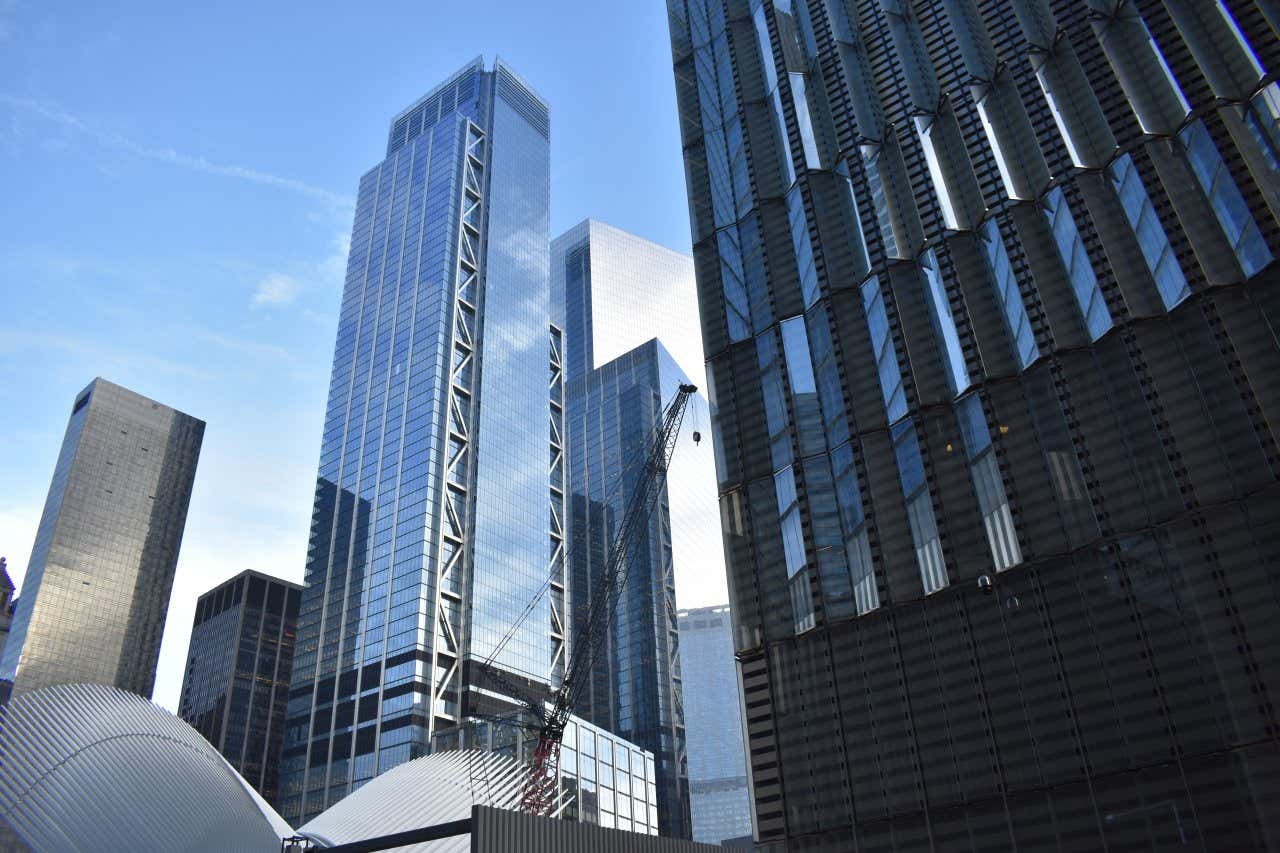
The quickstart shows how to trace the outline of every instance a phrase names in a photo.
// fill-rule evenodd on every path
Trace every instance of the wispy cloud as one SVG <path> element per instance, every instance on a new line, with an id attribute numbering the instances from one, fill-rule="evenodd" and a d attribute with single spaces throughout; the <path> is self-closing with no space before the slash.
<path id="1" fill-rule="evenodd" d="M 279 273 L 273 273 L 266 276 L 259 282 L 251 300 L 251 307 L 256 308 L 275 305 L 286 305 L 295 301 L 301 289 L 300 283 L 291 276 Z"/>
<path id="2" fill-rule="evenodd" d="M 241 354 L 256 360 L 275 360 L 287 362 L 297 361 L 295 356 L 288 350 L 281 346 L 271 344 L 231 337 L 211 331 L 201 330 L 194 330 L 193 334 L 198 338 L 228 351 Z"/>
<path id="3" fill-rule="evenodd" d="M 321 201 L 338 208 L 347 209 L 354 205 L 350 197 L 317 187 L 296 179 L 279 176 L 240 165 L 217 163 L 200 156 L 180 152 L 170 148 L 160 148 L 148 146 L 115 132 L 101 128 L 49 103 L 0 93 L 0 103 L 86 135 L 102 144 L 112 146 L 152 160 L 203 173 L 234 178 L 281 189 Z M 0 31 L 4 20 L 0 17 Z"/>
<path id="4" fill-rule="evenodd" d="M 115 346 L 89 335 L 50 329 L 41 330 L 3 329 L 0 333 L 0 355 L 16 352 L 55 352 L 77 357 L 87 364 L 94 365 L 99 375 L 115 374 L 122 377 L 126 375 L 156 373 L 179 376 L 205 382 L 214 380 L 215 376 L 212 372 L 178 359 L 139 351 L 135 348 Z"/>

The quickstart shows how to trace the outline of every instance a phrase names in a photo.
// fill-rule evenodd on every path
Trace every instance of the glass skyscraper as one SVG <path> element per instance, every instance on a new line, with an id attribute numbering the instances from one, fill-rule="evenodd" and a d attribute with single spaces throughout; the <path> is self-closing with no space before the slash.
<path id="1" fill-rule="evenodd" d="M 590 590 L 603 569 L 626 503 L 643 473 L 644 454 L 675 390 L 692 375 L 701 383 L 701 339 L 696 314 L 692 259 L 602 223 L 587 219 L 552 242 L 552 290 L 555 309 L 563 312 L 570 491 L 570 571 L 574 621 L 581 622 L 590 604 Z M 654 752 L 656 758 L 660 832 L 665 836 L 690 836 L 686 744 L 676 611 L 675 570 L 716 577 L 725 571 L 717 521 L 714 462 L 709 441 L 697 448 L 691 437 L 706 403 L 700 394 L 692 400 L 661 497 L 650 520 L 649 533 L 627 557 L 628 579 L 617 610 L 608 648 L 591 675 L 589 706 L 580 710 L 588 719 Z M 676 358 L 667 349 L 668 340 L 677 348 Z"/>
<path id="2" fill-rule="evenodd" d="M 549 108 L 500 59 L 489 71 L 478 58 L 393 119 L 384 160 L 361 179 L 340 316 L 321 454 L 282 764 L 280 811 L 295 822 L 318 813 L 375 775 L 426 751 L 433 735 L 477 714 L 501 713 L 513 707 L 484 662 L 544 693 L 564 670 L 564 558 L 563 387 L 559 372 L 561 333 L 551 323 L 548 276 Z M 536 598 L 546 581 L 550 594 Z"/>
<path id="3" fill-rule="evenodd" d="M 735 664 L 730 611 L 726 605 L 680 610 L 678 615 L 681 667 L 685 692 L 685 714 L 688 743 L 689 782 L 693 840 L 713 844 L 752 836 L 751 811 L 742 721 L 742 705 Z"/>
<path id="4" fill-rule="evenodd" d="M 76 396 L 4 651 L 0 666 L 0 679 L 12 681 L 14 695 L 53 684 L 87 682 L 111 685 L 151 698 L 160 646 L 205 423 L 98 377 Z"/>
<path id="5" fill-rule="evenodd" d="M 210 741 L 244 779 L 270 803 L 277 802 L 280 757 L 302 586 L 250 570 L 239 574 L 198 597 L 177 714 Z"/>
<path id="6" fill-rule="evenodd" d="M 738 665 L 744 692 L 755 827 L 765 849 L 1280 849 L 1280 747 L 1273 691 L 1280 691 L 1280 439 L 1280 265 L 1280 89 L 1280 17 L 1271 3 L 1242 0 L 667 0 L 684 150 Z"/>

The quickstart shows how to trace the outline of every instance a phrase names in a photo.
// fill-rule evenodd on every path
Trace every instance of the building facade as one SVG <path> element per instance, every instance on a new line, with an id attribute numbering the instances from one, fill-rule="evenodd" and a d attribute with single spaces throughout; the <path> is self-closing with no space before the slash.
<path id="1" fill-rule="evenodd" d="M 563 734 L 558 767 L 560 786 L 557 814 L 565 820 L 598 825 L 641 834 L 668 836 L 659 802 L 661 781 L 656 768 L 654 753 L 576 715 L 571 715 Z M 495 754 L 510 760 L 519 758 L 523 763 L 514 780 L 515 791 L 523 792 L 525 769 L 538 741 L 537 731 L 515 724 L 514 716 L 471 719 L 464 729 L 444 729 L 433 738 L 432 753 L 437 755 L 458 750 Z M 497 805 L 509 780 L 501 779 L 482 765 L 472 765 L 462 776 L 477 801 Z"/>
<path id="2" fill-rule="evenodd" d="M 681 665 L 685 687 L 685 711 L 693 840 L 715 844 L 752 835 L 751 808 L 742 722 L 742 701 L 734 658 L 733 635 L 729 607 L 722 605 L 680 611 L 678 615 Z"/>
<path id="3" fill-rule="evenodd" d="M 658 802 L 662 835 L 689 837 L 688 792 L 683 691 L 676 620 L 675 561 L 668 482 L 655 505 L 645 534 L 637 537 L 625 558 L 626 579 L 620 590 L 605 648 L 595 659 L 581 714 L 596 724 L 652 751 L 658 763 Z M 593 602 L 593 592 L 608 563 L 629 500 L 646 472 L 646 457 L 674 389 L 687 381 L 658 340 L 652 340 L 582 376 L 569 380 L 566 387 L 570 485 L 569 496 L 569 560 L 572 624 L 585 624 Z M 682 436 L 688 446 L 679 446 L 678 455 L 694 452 L 691 439 Z"/>
<path id="4" fill-rule="evenodd" d="M 701 330 L 696 309 L 697 295 L 692 258 L 597 220 L 585 219 L 551 241 L 551 284 L 553 308 L 566 335 L 566 379 L 585 374 L 655 338 L 661 339 L 682 372 L 700 386 L 704 380 Z"/>
<path id="5" fill-rule="evenodd" d="M 460 725 L 468 716 L 509 710 L 510 683 L 536 694 L 557 683 L 564 666 L 564 558 L 563 387 L 559 376 L 560 332 L 551 323 L 548 277 L 549 115 L 547 106 L 500 60 L 488 71 L 478 58 L 393 119 L 384 161 L 361 178 L 333 365 L 282 760 L 281 811 L 295 823 L 315 815 L 379 773 L 426 752 L 435 732 Z"/>
<path id="6" fill-rule="evenodd" d="M 582 622 L 591 603 L 590 592 L 606 563 L 625 505 L 643 472 L 643 456 L 678 385 L 703 381 L 701 333 L 697 318 L 692 259 L 603 223 L 587 219 L 551 242 L 552 298 L 564 330 L 570 491 L 570 565 L 574 622 Z M 628 577 L 607 650 L 592 673 L 588 707 L 579 710 L 592 721 L 655 752 L 662 835 L 690 837 L 689 800 L 675 582 L 675 572 L 721 577 L 725 564 L 717 517 L 714 457 L 710 442 L 696 446 L 692 438 L 706 412 L 705 398 L 700 394 L 691 400 L 663 490 L 650 522 L 648 535 L 628 557 Z"/>
<path id="7" fill-rule="evenodd" d="M 729 572 L 735 648 L 743 686 L 756 833 L 766 846 L 809 850 L 1176 847 L 1280 849 L 1280 821 L 1272 803 L 1280 762 L 1271 692 L 1280 689 L 1280 625 L 1274 617 L 1280 520 L 1280 354 L 1273 331 L 1280 316 L 1280 160 L 1279 19 L 1272 4 L 1237 0 L 858 0 L 668 0 Z"/>
<path id="8" fill-rule="evenodd" d="M 160 646 L 205 423 L 98 377 L 76 397 L 55 470 L 0 666 L 0 679 L 12 681 L 14 694 L 53 684 L 83 682 L 113 685 L 149 698 L 153 689 Z"/>
<path id="9" fill-rule="evenodd" d="M 247 782 L 269 803 L 277 802 L 279 766 L 302 586 L 253 571 L 245 571 L 200 596 L 197 602 L 180 699 L 178 715 L 210 741 Z"/>

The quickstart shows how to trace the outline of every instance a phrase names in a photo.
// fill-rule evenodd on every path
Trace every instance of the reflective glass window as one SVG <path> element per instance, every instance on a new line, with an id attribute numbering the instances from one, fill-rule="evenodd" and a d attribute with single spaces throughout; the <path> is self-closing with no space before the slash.
<path id="1" fill-rule="evenodd" d="M 850 227 L 849 240 L 855 263 L 860 276 L 870 269 L 869 253 L 862 227 L 858 201 L 849 171 L 850 167 L 848 161 L 842 160 L 836 170 L 843 180 L 849 209 L 848 223 Z"/>
<path id="2" fill-rule="evenodd" d="M 782 530 L 782 538 L 788 574 L 791 578 L 798 572 L 805 568 L 805 552 L 793 469 L 789 466 L 775 475 L 775 491 L 777 496 L 778 512 Z"/>
<path id="3" fill-rule="evenodd" d="M 805 322 L 802 315 L 785 320 L 780 324 L 787 367 L 791 388 L 793 394 L 812 394 L 816 392 L 816 387 L 805 327 Z"/>
<path id="4" fill-rule="evenodd" d="M 1237 187 L 1202 121 L 1197 120 L 1182 131 L 1179 136 L 1186 148 L 1188 159 L 1199 184 L 1210 202 L 1224 235 L 1232 246 L 1246 276 L 1252 275 L 1271 262 L 1272 256 Z"/>
<path id="5" fill-rule="evenodd" d="M 833 446 L 847 440 L 849 433 L 848 421 L 838 365 L 825 307 L 819 304 L 807 314 L 806 323 L 822 413 L 827 445 Z"/>
<path id="6" fill-rule="evenodd" d="M 852 584 L 855 606 L 859 616 L 879 607 L 879 599 L 860 492 L 852 447 L 847 441 L 833 450 L 831 454 L 836 499 L 840 512 L 841 524 L 846 537 L 845 555 Z"/>
<path id="7" fill-rule="evenodd" d="M 997 571 L 1003 571 L 1023 561 L 1009 504 L 980 399 L 976 393 L 967 396 L 958 402 L 956 409 L 959 420 L 972 480 L 977 497 L 994 565 Z"/>
<path id="8" fill-rule="evenodd" d="M 1145 261 L 1155 281 L 1166 308 L 1170 309 L 1190 295 L 1190 289 L 1165 232 L 1130 155 L 1126 153 L 1113 162 L 1109 170 L 1111 181 L 1120 199 L 1128 221 L 1139 243 Z"/>
<path id="9" fill-rule="evenodd" d="M 819 283 L 804 205 L 804 201 L 800 186 L 796 185 L 787 193 L 786 199 L 790 231 L 805 308 L 811 307 L 818 299 L 820 295 Z"/>
<path id="10" fill-rule="evenodd" d="M 1003 306 L 1006 325 L 1020 364 L 1024 368 L 1040 356 L 1033 330 L 1022 299 L 1014 271 L 995 219 L 989 219 L 982 227 L 982 236 L 997 296 Z"/>
<path id="11" fill-rule="evenodd" d="M 1244 118 L 1246 125 L 1254 136 L 1260 150 L 1268 161 L 1272 169 L 1280 171 L 1280 84 L 1272 83 L 1262 89 L 1252 100 L 1250 104 L 1244 111 Z"/>
<path id="12" fill-rule="evenodd" d="M 958 395 L 969 386 L 970 380 L 938 262 L 934 252 L 931 248 L 925 254 L 922 265 L 928 282 L 927 290 L 935 332 L 938 336 L 947 370 L 949 383 L 953 394 Z"/>
<path id="13" fill-rule="evenodd" d="M 908 419 L 892 429 L 896 457 L 923 589 L 927 595 L 945 587 L 949 584 L 938 529 L 913 421 Z"/>
<path id="14" fill-rule="evenodd" d="M 775 337 L 771 331 L 756 337 L 757 358 L 763 400 L 770 438 L 773 467 L 778 470 L 792 461 L 792 454 L 789 433 L 789 422 L 781 363 Z"/>
<path id="15" fill-rule="evenodd" d="M 805 74 L 798 72 L 789 72 L 789 78 L 795 111 L 799 128 L 807 167 L 811 169 L 818 169 L 822 168 L 820 155 L 813 128 L 806 86 Z"/>
<path id="16" fill-rule="evenodd" d="M 1064 265 L 1091 339 L 1095 340 L 1112 327 L 1112 320 L 1085 247 L 1061 187 L 1054 187 L 1046 197 L 1043 207 Z"/>
<path id="17" fill-rule="evenodd" d="M 776 136 L 779 141 L 780 167 L 786 186 L 794 185 L 796 177 L 778 81 L 764 4 L 756 8 L 753 16 L 760 53 L 761 63 L 773 111 L 773 117 Z"/>
<path id="18" fill-rule="evenodd" d="M 862 285 L 863 306 L 867 319 L 888 421 L 895 421 L 906 414 L 907 408 L 904 389 L 885 306 L 878 279 L 874 276 Z"/>
<path id="19" fill-rule="evenodd" d="M 880 147 L 873 145 L 863 145 L 860 149 L 869 190 L 871 208 L 876 214 L 877 226 L 888 257 L 900 257 L 898 243 L 892 227 L 892 217 L 886 194 L 886 187 L 879 171 Z"/>

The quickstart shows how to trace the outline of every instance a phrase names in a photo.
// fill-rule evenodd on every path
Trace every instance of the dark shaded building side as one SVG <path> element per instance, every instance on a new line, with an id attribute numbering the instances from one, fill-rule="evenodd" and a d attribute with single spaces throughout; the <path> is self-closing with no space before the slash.
<path id="1" fill-rule="evenodd" d="M 735 651 L 742 680 L 757 835 L 766 850 L 1280 849 L 1280 723 L 1272 694 L 1280 690 L 1280 442 L 1280 265 L 1279 18 L 1273 4 L 1230 0 L 943 0 L 931 3 L 894 0 L 668 0 L 728 561 Z"/>
<path id="2" fill-rule="evenodd" d="M 179 706 L 179 716 L 203 735 L 270 804 L 277 801 L 279 769 L 302 586 L 251 571 L 246 571 L 200 596 L 197 603 Z"/>

